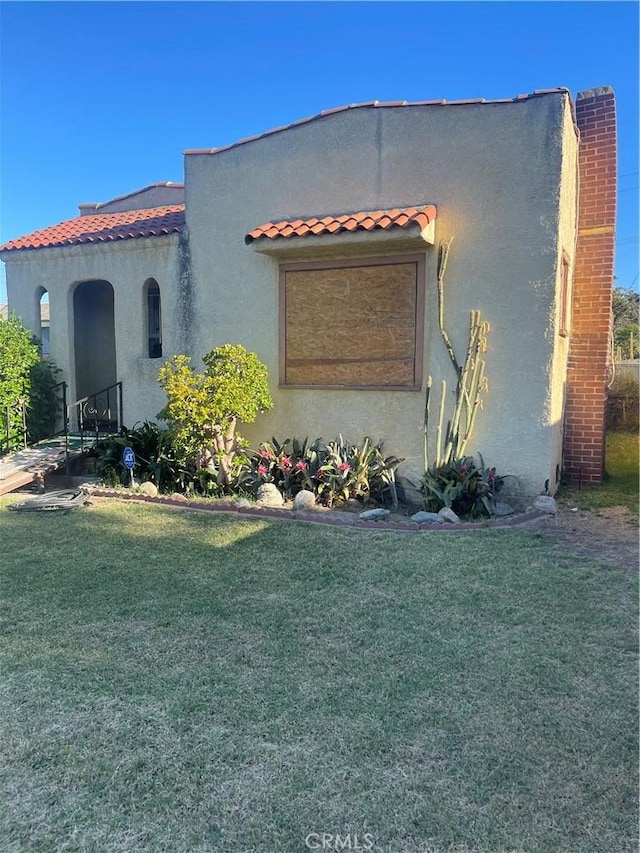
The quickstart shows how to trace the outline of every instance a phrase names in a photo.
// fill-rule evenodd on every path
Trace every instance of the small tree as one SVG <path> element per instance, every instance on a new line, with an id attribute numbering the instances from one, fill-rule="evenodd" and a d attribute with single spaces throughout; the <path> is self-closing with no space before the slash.
<path id="1" fill-rule="evenodd" d="M 31 370 L 39 361 L 39 349 L 30 332 L 16 315 L 10 315 L 8 319 L 0 319 L 0 433 L 2 437 L 0 447 L 9 450 L 19 446 L 23 439 L 23 405 L 26 406 L 30 395 L 31 381 L 30 376 Z"/>
<path id="2" fill-rule="evenodd" d="M 227 344 L 208 352 L 203 358 L 206 369 L 201 373 L 196 373 L 190 365 L 191 358 L 179 354 L 160 368 L 158 381 L 167 394 L 167 405 L 157 416 L 166 421 L 175 437 L 176 443 L 186 458 L 193 460 L 198 468 L 218 468 L 218 483 L 229 485 L 235 453 L 245 444 L 237 429 L 238 422 L 253 423 L 259 413 L 272 409 L 273 402 L 269 393 L 267 368 L 254 353 L 248 352 L 243 346 Z"/>

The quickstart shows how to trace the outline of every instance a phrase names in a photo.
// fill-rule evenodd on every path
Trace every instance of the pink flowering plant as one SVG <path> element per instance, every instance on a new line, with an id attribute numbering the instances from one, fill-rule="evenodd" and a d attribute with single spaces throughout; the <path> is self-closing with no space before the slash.
<path id="1" fill-rule="evenodd" d="M 320 503 L 329 506 L 355 498 L 363 503 L 371 501 L 383 503 L 391 500 L 396 503 L 395 484 L 395 471 L 401 460 L 394 456 L 383 457 L 381 441 L 376 444 L 367 436 L 359 446 L 339 437 L 326 444 L 320 437 L 311 443 L 306 439 L 302 442 L 294 438 L 279 442 L 274 438 L 269 442 L 262 443 L 257 451 L 250 455 L 250 469 L 255 488 L 262 483 L 270 482 L 276 485 L 285 498 L 291 498 L 302 489 L 314 491 Z"/>
<path id="2" fill-rule="evenodd" d="M 313 456 L 310 452 L 307 438 L 302 443 L 296 438 L 279 441 L 274 437 L 271 441 L 261 443 L 258 450 L 250 454 L 250 474 L 252 483 L 255 489 L 263 483 L 274 483 L 287 500 L 293 496 L 299 491 L 306 488 L 313 491 L 313 484 L 311 474 L 313 470 Z"/>
<path id="3" fill-rule="evenodd" d="M 505 475 L 499 475 L 495 467 L 486 468 L 481 455 L 479 467 L 472 456 L 464 456 L 441 466 L 432 468 L 425 473 L 421 485 L 425 510 L 436 512 L 445 507 L 449 507 L 460 516 L 472 518 L 490 517 L 495 509 L 496 496 L 504 486 Z"/>

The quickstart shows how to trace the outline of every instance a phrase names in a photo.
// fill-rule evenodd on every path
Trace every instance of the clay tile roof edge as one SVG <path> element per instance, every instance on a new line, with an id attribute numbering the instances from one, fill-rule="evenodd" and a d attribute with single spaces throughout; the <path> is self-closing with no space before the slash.
<path id="1" fill-rule="evenodd" d="M 299 218 L 274 222 L 267 222 L 253 228 L 244 238 L 247 246 L 258 239 L 285 239 L 296 236 L 304 236 L 310 233 L 317 235 L 324 233 L 337 233 L 341 231 L 372 230 L 386 230 L 392 227 L 405 227 L 413 223 L 417 224 L 421 230 L 436 217 L 437 209 L 431 203 L 400 208 L 396 207 L 385 210 L 365 211 L 319 217 L 315 216 L 304 219 Z"/>
<path id="2" fill-rule="evenodd" d="M 0 252 L 6 252 L 28 250 L 38 250 L 73 245 L 92 244 L 143 238 L 165 234 L 178 233 L 184 228 L 184 204 L 134 210 L 81 216 L 41 229 L 11 240 L 0 246 Z"/>

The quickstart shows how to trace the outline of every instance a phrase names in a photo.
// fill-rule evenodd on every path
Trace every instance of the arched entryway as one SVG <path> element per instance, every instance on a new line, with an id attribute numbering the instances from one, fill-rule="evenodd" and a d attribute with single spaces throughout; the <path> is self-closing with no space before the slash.
<path id="1" fill-rule="evenodd" d="M 112 286 L 108 281 L 95 280 L 77 284 L 73 294 L 73 307 L 76 395 L 80 398 L 99 392 L 117 382 L 114 313 L 114 294 Z"/>

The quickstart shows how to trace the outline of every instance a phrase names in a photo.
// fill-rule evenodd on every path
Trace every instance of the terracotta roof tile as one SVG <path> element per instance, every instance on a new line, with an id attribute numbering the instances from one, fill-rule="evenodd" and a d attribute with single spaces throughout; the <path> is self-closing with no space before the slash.
<path id="1" fill-rule="evenodd" d="M 333 234 L 342 231 L 354 232 L 360 230 L 388 229 L 394 227 L 406 227 L 415 222 L 422 230 L 436 217 L 436 208 L 432 205 L 387 209 L 329 216 L 267 222 L 256 227 L 244 237 L 247 245 L 260 238 L 275 239 L 296 236 L 301 237 L 326 233 Z"/>
<path id="2" fill-rule="evenodd" d="M 30 250 L 82 244 L 93 244 L 179 233 L 184 225 L 184 205 L 166 206 L 105 214 L 80 216 L 18 238 L 0 246 L 0 251 Z"/>

